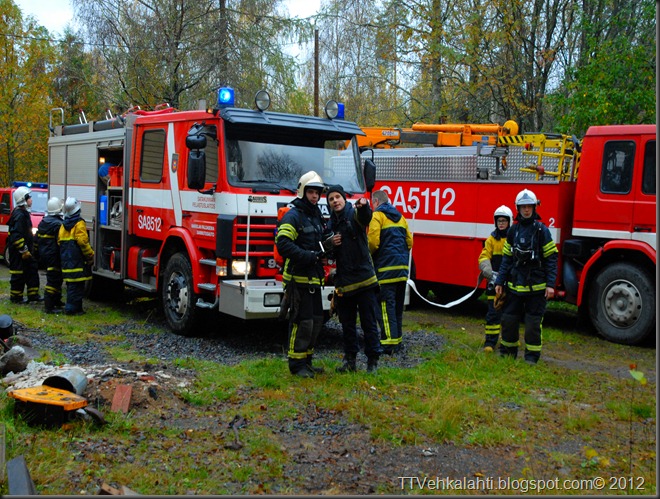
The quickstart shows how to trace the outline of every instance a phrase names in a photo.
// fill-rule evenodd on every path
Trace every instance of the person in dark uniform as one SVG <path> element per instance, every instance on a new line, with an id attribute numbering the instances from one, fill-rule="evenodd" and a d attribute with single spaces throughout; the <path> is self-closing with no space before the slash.
<path id="1" fill-rule="evenodd" d="M 368 236 L 369 248 L 372 255 L 378 279 L 380 290 L 379 294 L 380 306 L 379 322 L 381 331 L 381 344 L 383 348 L 383 352 L 390 355 L 400 351 L 403 346 L 403 333 L 402 326 L 406 287 L 409 274 L 409 257 L 413 242 L 413 238 L 405 218 L 389 201 L 388 195 L 385 191 L 379 190 L 372 193 L 372 202 L 374 209 L 373 217 L 369 225 Z"/>
<path id="2" fill-rule="evenodd" d="M 524 321 L 525 354 L 523 359 L 530 364 L 536 364 L 539 360 L 542 348 L 542 322 L 548 299 L 554 298 L 554 290 L 557 273 L 558 250 L 549 230 L 541 221 L 536 209 L 538 202 L 536 195 L 528 189 L 524 189 L 516 196 L 516 206 L 518 211 L 516 222 L 509 231 L 504 245 L 502 263 L 495 284 L 496 295 L 501 295 L 504 285 L 507 289 L 507 299 L 503 308 L 500 353 L 504 356 L 517 357 L 519 343 L 519 329 L 520 319 Z"/>
<path id="3" fill-rule="evenodd" d="M 377 323 L 377 303 L 378 281 L 369 249 L 366 231 L 372 217 L 372 211 L 366 198 L 359 198 L 354 206 L 346 201 L 346 193 L 339 184 L 327 188 L 327 201 L 332 213 L 327 230 L 334 234 L 330 239 L 330 253 L 336 260 L 335 291 L 335 306 L 343 330 L 344 348 L 344 363 L 336 371 L 341 372 L 356 372 L 356 359 L 359 346 L 357 328 L 357 315 L 359 311 L 361 327 L 364 333 L 365 353 L 367 357 L 367 372 L 375 372 L 382 352 Z"/>
<path id="4" fill-rule="evenodd" d="M 95 253 L 90 244 L 85 222 L 81 217 L 81 204 L 76 198 L 68 197 L 64 204 L 64 220 L 58 234 L 58 242 L 60 249 L 61 263 L 63 279 L 67 287 L 67 297 L 64 311 L 66 315 L 80 315 L 85 313 L 83 309 L 83 301 L 85 286 L 85 282 L 92 279 L 91 267 Z"/>
<path id="5" fill-rule="evenodd" d="M 321 243 L 325 228 L 325 222 L 318 206 L 318 202 L 325 186 L 320 176 L 311 170 L 300 177 L 298 185 L 297 196 L 292 202 L 292 207 L 284 214 L 277 229 L 276 244 L 278 252 L 285 260 L 283 272 L 283 284 L 286 297 L 290 307 L 289 312 L 288 347 L 287 351 L 289 370 L 293 375 L 305 378 L 312 378 L 323 370 L 312 365 L 315 342 L 323 325 L 323 313 L 321 288 L 324 283 L 324 271 L 321 261 L 323 254 Z"/>
<path id="6" fill-rule="evenodd" d="M 64 202 L 57 197 L 51 197 L 47 204 L 47 214 L 39 223 L 34 244 L 34 256 L 41 265 L 46 268 L 46 283 L 44 295 L 45 312 L 49 314 L 62 312 L 62 285 L 63 281 L 62 276 L 60 250 L 58 243 L 59 230 L 63 222 L 63 216 L 62 211 Z"/>
<path id="7" fill-rule="evenodd" d="M 9 250 L 10 288 L 10 302 L 15 303 L 39 302 L 44 300 L 39 294 L 39 283 L 38 264 L 31 252 L 34 243 L 33 236 L 33 228 L 30 213 L 30 208 L 32 204 L 31 192 L 28 187 L 20 186 L 13 192 L 14 207 L 8 221 L 8 234 L 7 243 Z M 24 298 L 24 291 L 27 286 L 27 302 Z"/>

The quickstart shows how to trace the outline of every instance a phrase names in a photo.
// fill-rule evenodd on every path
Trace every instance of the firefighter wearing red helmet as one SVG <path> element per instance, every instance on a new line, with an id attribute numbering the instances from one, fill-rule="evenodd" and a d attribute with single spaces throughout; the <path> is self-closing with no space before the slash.
<path id="1" fill-rule="evenodd" d="M 503 311 L 500 350 L 500 355 L 513 357 L 517 356 L 519 344 L 519 321 L 524 320 L 525 361 L 530 364 L 536 364 L 540 357 L 542 346 L 542 322 L 548 300 L 553 298 L 557 272 L 558 250 L 549 230 L 541 221 L 541 217 L 536 212 L 538 201 L 536 195 L 530 190 L 524 189 L 516 197 L 517 216 L 515 225 L 509 230 L 503 250 L 503 257 L 499 273 L 495 281 L 495 294 L 500 295 L 506 285 L 508 295 Z"/>

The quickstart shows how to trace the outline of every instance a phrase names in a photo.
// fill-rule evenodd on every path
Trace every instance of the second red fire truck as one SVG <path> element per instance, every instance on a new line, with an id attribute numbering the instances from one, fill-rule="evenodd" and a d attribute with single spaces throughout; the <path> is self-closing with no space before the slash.
<path id="1" fill-rule="evenodd" d="M 652 125 L 591 126 L 581 142 L 572 137 L 539 133 L 520 135 L 514 121 L 502 125 L 414 125 L 411 129 L 365 128 L 366 136 L 358 138 L 364 158 L 373 158 L 377 168 L 376 187 L 388 192 L 393 205 L 406 216 L 414 234 L 413 258 L 416 287 L 424 293 L 432 289 L 442 303 L 456 290 L 462 294 L 476 285 L 479 275 L 477 261 L 483 242 L 493 229 L 493 212 L 504 203 L 515 212 L 514 199 L 523 188 L 532 189 L 541 203 L 538 211 L 549 228 L 560 251 L 557 297 L 575 304 L 605 339 L 626 344 L 639 344 L 656 333 L 656 127 Z"/>
<path id="2" fill-rule="evenodd" d="M 64 113 L 59 109 L 51 111 L 51 136 L 49 140 L 49 193 L 64 199 L 70 195 L 82 202 L 82 216 L 86 221 L 95 253 L 93 287 L 107 292 L 129 286 L 160 295 L 168 324 L 178 335 L 195 333 L 204 310 L 218 311 L 244 319 L 277 317 L 283 292 L 273 252 L 278 209 L 295 198 L 299 176 L 313 169 L 329 184 L 339 184 L 352 193 L 365 193 L 373 185 L 374 171 L 363 173 L 355 136 L 364 134 L 356 124 L 336 116 L 341 107 L 330 100 L 323 118 L 267 111 L 270 96 L 260 91 L 255 110 L 233 107 L 232 89 L 224 88 L 219 90 L 217 106 L 210 110 L 176 111 L 168 107 L 152 111 L 135 110 L 118 117 L 107 116 L 105 120 L 71 125 L 53 124 L 53 119 Z M 334 289 L 327 286 L 326 292 L 329 297 Z"/>

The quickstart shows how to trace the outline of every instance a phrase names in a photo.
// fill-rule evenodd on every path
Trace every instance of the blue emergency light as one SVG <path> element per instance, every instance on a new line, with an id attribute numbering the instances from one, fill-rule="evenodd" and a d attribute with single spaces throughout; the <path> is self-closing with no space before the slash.
<path id="1" fill-rule="evenodd" d="M 19 187 L 24 186 L 30 188 L 40 188 L 45 189 L 49 186 L 48 185 L 47 183 L 38 183 L 27 181 L 14 181 L 12 185 L 12 187 Z"/>
<path id="2" fill-rule="evenodd" d="M 218 89 L 218 102 L 217 100 L 218 107 L 234 107 L 234 89 L 230 87 L 222 87 Z"/>
<path id="3" fill-rule="evenodd" d="M 337 119 L 344 119 L 345 114 L 344 113 L 344 103 L 338 102 L 338 110 Z"/>

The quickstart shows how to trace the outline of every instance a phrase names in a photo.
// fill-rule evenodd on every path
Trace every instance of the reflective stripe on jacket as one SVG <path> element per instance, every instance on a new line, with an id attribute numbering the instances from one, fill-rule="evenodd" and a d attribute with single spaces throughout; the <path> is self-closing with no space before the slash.
<path id="1" fill-rule="evenodd" d="M 79 214 L 69 219 L 65 219 L 58 233 L 58 243 L 60 247 L 61 263 L 63 279 L 66 282 L 75 282 L 89 280 L 91 279 L 91 270 L 90 266 L 93 260 L 94 252 L 90 245 L 85 222 L 79 215 Z"/>
<path id="2" fill-rule="evenodd" d="M 323 266 L 317 261 L 316 254 L 321 248 L 320 244 L 325 225 L 320 209 L 306 200 L 295 198 L 292 203 L 293 207 L 283 215 L 277 230 L 276 243 L 278 251 L 282 257 L 286 259 L 283 272 L 283 284 L 293 281 L 303 285 L 319 286 L 323 285 Z"/>
<path id="3" fill-rule="evenodd" d="M 369 249 L 372 255 L 379 283 L 384 284 L 402 281 L 407 281 L 409 273 L 409 252 L 412 247 L 413 239 L 406 220 L 390 203 L 383 203 L 376 208 L 369 226 L 368 237 Z"/>
<path id="4" fill-rule="evenodd" d="M 372 217 L 372 211 L 369 205 L 356 210 L 351 203 L 347 202 L 345 208 L 339 213 L 333 212 L 328 226 L 331 231 L 341 234 L 342 238 L 341 244 L 333 249 L 333 253 L 336 260 L 336 266 L 335 287 L 340 294 L 349 295 L 364 289 L 378 285 L 377 279 L 368 245 L 366 229 Z"/>

